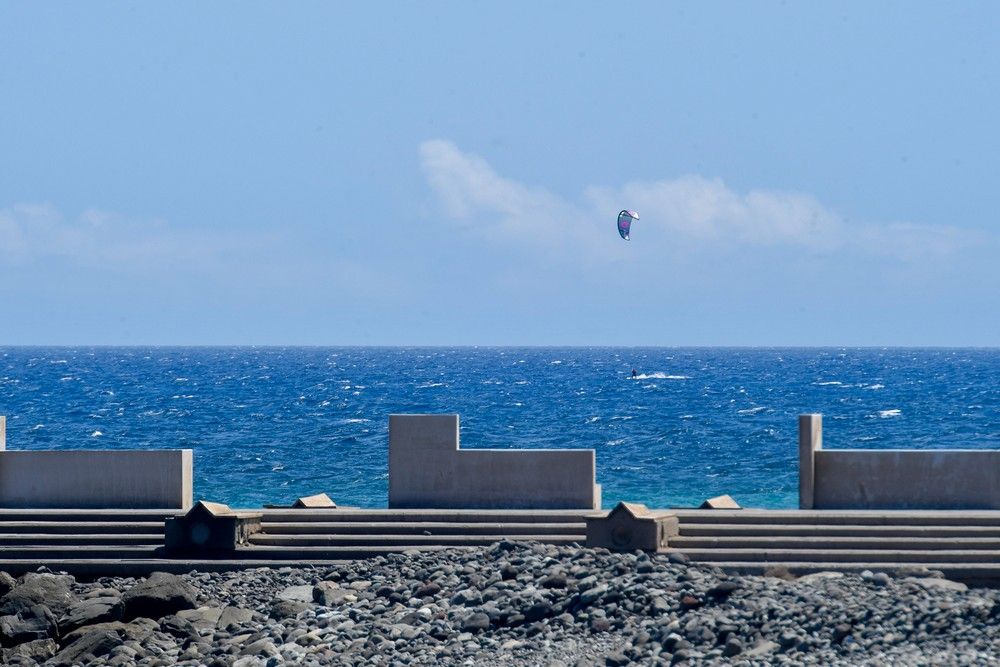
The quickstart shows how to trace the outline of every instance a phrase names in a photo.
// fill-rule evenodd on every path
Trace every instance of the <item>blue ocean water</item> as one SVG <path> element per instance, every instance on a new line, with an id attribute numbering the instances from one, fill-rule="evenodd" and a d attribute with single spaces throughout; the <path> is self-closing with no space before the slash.
<path id="1" fill-rule="evenodd" d="M 324 491 L 341 504 L 377 507 L 387 504 L 387 416 L 392 413 L 448 412 L 461 414 L 462 447 L 595 448 L 605 506 L 625 499 L 660 507 L 689 505 L 726 492 L 748 507 L 794 507 L 797 500 L 797 414 L 822 411 L 827 448 L 1000 448 L 1000 350 L 954 349 L 487 348 L 0 348 L 0 414 L 7 414 L 9 449 L 89 448 L 194 448 L 196 496 L 242 506 L 257 506 Z"/>

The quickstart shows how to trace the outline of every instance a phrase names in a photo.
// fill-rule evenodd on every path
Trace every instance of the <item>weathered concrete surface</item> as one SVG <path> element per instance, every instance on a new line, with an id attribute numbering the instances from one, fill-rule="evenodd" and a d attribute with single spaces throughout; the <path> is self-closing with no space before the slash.
<path id="1" fill-rule="evenodd" d="M 815 461 L 814 457 L 815 451 L 822 448 L 822 414 L 804 414 L 799 416 L 798 422 L 799 426 L 799 509 L 813 509 L 814 504 Z"/>
<path id="2" fill-rule="evenodd" d="M 261 531 L 262 513 L 254 511 L 248 512 L 235 512 L 226 504 L 202 501 L 195 504 L 186 514 L 166 519 L 164 529 L 166 550 L 171 553 L 195 554 L 209 552 L 233 552 L 239 546 L 247 544 L 250 536 Z"/>
<path id="3" fill-rule="evenodd" d="M 0 452 L 6 448 L 6 416 L 0 416 Z"/>
<path id="4" fill-rule="evenodd" d="M 799 416 L 799 509 L 892 510 L 981 510 L 1000 509 L 1000 451 L 992 450 L 823 450 L 822 414 L 807 414 Z"/>
<path id="5" fill-rule="evenodd" d="M 600 486 L 595 484 L 596 464 L 594 450 L 459 450 L 459 415 L 391 415 L 389 427 L 389 507 L 394 508 L 457 508 L 600 509 Z"/>
<path id="6" fill-rule="evenodd" d="M 0 451 L 0 508 L 125 508 L 134 509 L 161 508 L 184 509 L 191 506 L 193 498 L 193 455 L 190 449 L 177 450 L 88 450 Z"/>
<path id="7" fill-rule="evenodd" d="M 643 504 L 621 502 L 607 514 L 587 515 L 586 520 L 586 547 L 591 548 L 601 547 L 617 551 L 633 551 L 637 549 L 654 552 L 666 549 L 669 545 L 668 540 L 678 534 L 678 518 L 673 512 L 650 510 Z"/>
<path id="8" fill-rule="evenodd" d="M 819 450 L 815 452 L 815 477 L 814 508 L 822 509 L 1000 509 L 1000 451 L 975 450 Z"/>

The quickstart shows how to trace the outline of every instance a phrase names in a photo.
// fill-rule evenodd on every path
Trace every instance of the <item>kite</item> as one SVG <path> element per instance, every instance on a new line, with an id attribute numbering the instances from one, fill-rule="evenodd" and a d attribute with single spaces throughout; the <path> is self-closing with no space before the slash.
<path id="1" fill-rule="evenodd" d="M 629 210 L 622 210 L 618 215 L 618 219 L 617 223 L 619 233 L 622 239 L 628 241 L 629 239 L 630 228 L 633 220 L 638 220 L 639 216 L 637 212 Z"/>

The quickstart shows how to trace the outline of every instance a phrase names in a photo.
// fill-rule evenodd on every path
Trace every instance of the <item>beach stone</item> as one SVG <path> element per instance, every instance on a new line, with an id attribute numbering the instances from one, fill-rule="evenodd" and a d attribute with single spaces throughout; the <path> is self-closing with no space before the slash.
<path id="1" fill-rule="evenodd" d="M 743 652 L 743 644 L 738 638 L 732 637 L 726 641 L 723 650 L 723 655 L 726 657 L 733 657 Z"/>
<path id="2" fill-rule="evenodd" d="M 123 620 L 129 620 L 139 617 L 158 619 L 162 617 L 182 610 L 195 608 L 197 593 L 193 586 L 178 576 L 163 572 L 153 572 L 149 578 L 126 591 L 122 597 L 124 608 Z"/>
<path id="3" fill-rule="evenodd" d="M 36 640 L 41 640 L 57 636 L 57 623 L 51 612 L 43 605 L 32 605 L 29 609 L 14 615 L 7 615 L 0 618 L 0 644 L 4 647 L 10 647 L 23 643 Z"/>
<path id="4" fill-rule="evenodd" d="M 40 663 L 44 662 L 55 655 L 58 650 L 58 646 L 54 640 L 50 639 L 39 639 L 20 644 L 17 646 L 0 651 L 0 659 L 5 665 L 17 662 L 33 662 Z"/>
<path id="5" fill-rule="evenodd" d="M 59 631 L 64 634 L 83 626 L 101 622 L 121 620 L 124 612 L 124 605 L 120 597 L 100 597 L 86 599 L 76 604 L 68 610 L 66 614 L 58 620 Z"/>
<path id="6" fill-rule="evenodd" d="M 490 628 L 490 620 L 487 614 L 480 612 L 476 612 L 466 617 L 463 621 L 461 627 L 462 632 L 480 632 Z"/>
<path id="7" fill-rule="evenodd" d="M 121 644 L 121 639 L 115 632 L 108 630 L 102 630 L 87 633 L 66 646 L 54 656 L 46 664 L 55 667 L 68 667 L 79 664 L 86 665 L 94 661 L 94 659 L 105 655 Z"/>
<path id="8" fill-rule="evenodd" d="M 250 655 L 268 658 L 271 657 L 280 657 L 280 652 L 271 640 L 265 639 L 260 639 L 245 646 L 240 650 L 241 655 Z"/>
<path id="9" fill-rule="evenodd" d="M 223 613 L 223 609 L 219 607 L 210 607 L 206 606 L 193 609 L 180 610 L 176 614 L 177 617 L 193 625 L 196 629 L 203 630 L 216 628 Z"/>
<path id="10" fill-rule="evenodd" d="M 227 606 L 222 611 L 216 625 L 219 629 L 228 629 L 233 626 L 240 627 L 249 623 L 253 620 L 254 612 L 251 610 L 233 606 Z"/>
<path id="11" fill-rule="evenodd" d="M 169 615 L 160 619 L 159 626 L 161 631 L 183 640 L 190 639 L 197 640 L 200 636 L 197 627 L 190 621 L 177 615 Z"/>
<path id="12" fill-rule="evenodd" d="M 313 594 L 314 587 L 310 585 L 298 585 L 286 587 L 276 594 L 276 598 L 280 600 L 297 602 L 310 603 L 314 601 Z"/>
<path id="13" fill-rule="evenodd" d="M 273 619 L 278 620 L 296 618 L 299 614 L 312 609 L 312 606 L 301 601 L 287 600 L 278 599 L 271 604 L 268 614 Z M 311 596 L 311 586 L 310 591 Z"/>
<path id="14" fill-rule="evenodd" d="M 17 582 L 11 575 L 6 572 L 0 571 L 0 597 L 4 596 L 14 588 Z"/>
<path id="15" fill-rule="evenodd" d="M 942 578 L 920 577 L 907 577 L 901 580 L 919 586 L 927 590 L 948 591 L 967 591 L 968 587 L 966 584 Z"/>
<path id="16" fill-rule="evenodd" d="M 418 589 L 414 593 L 414 597 L 419 598 L 428 597 L 432 597 L 438 594 L 441 590 L 441 586 L 434 582 L 428 582 L 416 588 Z"/>
<path id="17" fill-rule="evenodd" d="M 58 575 L 46 573 L 30 573 L 25 575 L 16 583 L 15 587 L 0 599 L 0 614 L 8 615 L 28 611 L 32 605 L 45 605 L 57 618 L 66 613 L 68 609 L 80 600 L 70 591 L 75 579 L 67 575 Z"/>
<path id="18" fill-rule="evenodd" d="M 79 639 L 88 634 L 107 631 L 113 632 L 124 640 L 129 640 L 137 642 L 145 642 L 153 632 L 159 628 L 158 623 L 152 619 L 144 618 L 138 618 L 128 623 L 117 621 L 99 623 L 82 627 L 61 636 L 60 644 L 65 646 Z"/>
<path id="19" fill-rule="evenodd" d="M 322 581 L 313 587 L 311 593 L 313 601 L 323 606 L 330 607 L 353 603 L 358 600 L 356 589 L 344 589 L 339 587 L 335 582 L 326 581 Z"/>

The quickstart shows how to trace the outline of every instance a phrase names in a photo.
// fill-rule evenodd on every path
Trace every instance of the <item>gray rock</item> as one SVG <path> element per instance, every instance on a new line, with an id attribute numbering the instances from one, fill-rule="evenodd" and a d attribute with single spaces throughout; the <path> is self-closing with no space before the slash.
<path id="1" fill-rule="evenodd" d="M 330 607 L 353 603 L 358 600 L 357 591 L 353 589 L 344 589 L 339 587 L 336 583 L 328 581 L 322 581 L 313 587 L 311 593 L 313 601 L 323 606 Z"/>
<path id="2" fill-rule="evenodd" d="M 157 619 L 182 610 L 196 608 L 197 591 L 179 576 L 162 572 L 154 572 L 149 578 L 126 591 L 122 597 L 124 608 L 123 620 L 129 620 L 139 617 Z"/>
<path id="3" fill-rule="evenodd" d="M 214 629 L 218 626 L 224 608 L 205 606 L 194 609 L 179 610 L 176 614 L 177 617 L 189 623 L 199 630 L 205 630 Z"/>
<path id="4" fill-rule="evenodd" d="M 119 597 L 102 597 L 86 599 L 72 606 L 63 617 L 58 620 L 59 631 L 64 634 L 83 626 L 101 622 L 121 620 L 124 612 L 124 605 Z"/>
<path id="5" fill-rule="evenodd" d="M 0 644 L 4 647 L 10 647 L 27 642 L 57 637 L 57 626 L 56 621 L 51 612 L 44 605 L 33 605 L 26 610 L 17 614 L 0 617 Z"/>
<path id="6" fill-rule="evenodd" d="M 107 622 L 84 626 L 62 636 L 59 642 L 64 646 L 76 641 L 86 635 L 106 631 L 113 632 L 124 640 L 129 640 L 137 642 L 145 642 L 159 626 L 156 621 L 146 618 L 139 618 L 127 623 L 117 621 Z"/>
<path id="7" fill-rule="evenodd" d="M 222 611 L 217 623 L 217 627 L 221 629 L 228 629 L 231 627 L 241 627 L 252 622 L 254 611 L 234 606 L 227 606 Z"/>
<path id="8" fill-rule="evenodd" d="M 89 632 L 80 637 L 61 650 L 46 664 L 55 667 L 70 667 L 77 664 L 89 664 L 96 658 L 105 655 L 121 644 L 121 638 L 114 632 L 108 630 Z"/>
<path id="9" fill-rule="evenodd" d="M 308 603 L 313 602 L 313 591 L 314 587 L 310 585 L 299 585 L 297 586 L 289 586 L 277 593 L 276 597 L 278 600 L 299 602 Z"/>
<path id="10" fill-rule="evenodd" d="M 41 663 L 49 659 L 57 653 L 58 647 L 55 641 L 51 639 L 40 639 L 21 644 L 12 648 L 4 649 L 0 652 L 0 659 L 5 665 L 20 661 L 21 662 L 34 662 Z"/>
<path id="11" fill-rule="evenodd" d="M 463 621 L 461 627 L 462 632 L 470 632 L 474 633 L 486 630 L 490 627 L 490 619 L 487 614 L 480 612 L 476 612 L 466 617 Z"/>
<path id="12" fill-rule="evenodd" d="M 200 637 L 200 633 L 194 624 L 188 620 L 177 615 L 169 615 L 162 618 L 159 623 L 160 630 L 175 637 L 182 640 L 191 639 L 196 640 Z"/>
<path id="13" fill-rule="evenodd" d="M 927 590 L 948 591 L 968 591 L 968 586 L 963 583 L 941 578 L 917 577 L 905 577 L 902 581 L 919 586 Z"/>
<path id="14" fill-rule="evenodd" d="M 0 597 L 1 597 L 11 591 L 16 585 L 16 580 L 8 573 L 0 571 Z"/>
<path id="15" fill-rule="evenodd" d="M 0 599 L 0 614 L 5 615 L 15 614 L 28 611 L 31 606 L 40 604 L 44 605 L 57 617 L 61 616 L 67 612 L 69 608 L 78 602 L 78 598 L 71 592 L 71 587 L 74 582 L 72 577 L 65 575 L 57 575 L 45 573 L 30 573 L 25 575 L 17 582 L 16 586 Z"/>
<path id="16" fill-rule="evenodd" d="M 240 651 L 241 655 L 252 655 L 267 658 L 280 656 L 280 653 L 274 643 L 267 639 L 260 639 L 245 646 Z"/>

